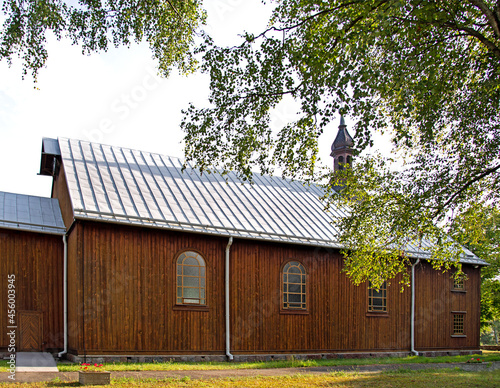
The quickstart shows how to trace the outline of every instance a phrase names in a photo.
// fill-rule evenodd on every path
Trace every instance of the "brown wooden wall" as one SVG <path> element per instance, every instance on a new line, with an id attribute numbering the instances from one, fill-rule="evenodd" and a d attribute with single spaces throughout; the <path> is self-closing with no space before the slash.
<path id="1" fill-rule="evenodd" d="M 69 284 L 70 351 L 79 354 L 170 354 L 197 353 L 224 354 L 224 260 L 227 238 L 223 238 L 162 230 L 91 222 L 78 222 L 69 239 Z M 231 249 L 231 350 L 234 354 L 253 353 L 410 350 L 410 287 L 401 294 L 397 278 L 388 288 L 388 314 L 367 314 L 367 285 L 354 286 L 342 271 L 342 260 L 338 251 L 299 246 L 235 239 Z M 478 348 L 479 320 L 479 270 L 469 266 L 463 266 L 469 276 L 466 293 L 451 292 L 450 275 L 437 273 L 427 264 L 419 264 L 417 271 L 417 319 L 416 348 Z M 208 307 L 207 311 L 181 310 L 175 306 L 175 259 L 180 252 L 187 249 L 200 252 L 207 262 L 207 289 Z M 286 314 L 281 311 L 281 268 L 289 260 L 300 261 L 307 269 L 307 314 Z M 467 311 L 466 338 L 451 338 L 452 311 Z"/>
<path id="2" fill-rule="evenodd" d="M 71 282 L 70 297 L 71 305 L 69 309 L 70 326 L 74 327 L 69 344 L 71 352 L 82 354 L 169 353 L 173 354 L 192 353 L 224 353 L 224 253 L 227 240 L 192 234 L 175 233 L 167 231 L 86 222 L 78 224 L 73 230 L 70 243 L 71 248 L 70 261 Z M 208 309 L 204 311 L 183 310 L 175 307 L 176 297 L 175 259 L 180 252 L 187 249 L 201 252 L 207 264 L 207 295 Z"/>
<path id="3" fill-rule="evenodd" d="M 453 291 L 453 280 L 449 271 L 445 273 L 433 270 L 430 264 L 425 262 L 417 265 L 415 272 L 416 282 L 416 323 L 415 346 L 417 350 L 436 349 L 468 349 L 478 349 L 480 344 L 479 332 L 480 310 L 480 269 L 475 268 L 471 265 L 463 265 L 463 270 L 468 278 L 465 282 L 465 288 L 464 292 Z M 452 337 L 453 331 L 453 311 L 458 312 L 466 312 L 464 319 L 464 329 L 466 337 L 460 338 Z"/>
<path id="4" fill-rule="evenodd" d="M 76 353 L 79 348 L 79 343 L 81 336 L 80 332 L 82 328 L 82 322 L 79 318 L 81 302 L 82 300 L 80 275 L 81 265 L 76 264 L 80 262 L 78 253 L 78 249 L 81 249 L 81 244 L 79 244 L 80 226 L 77 222 L 74 227 L 70 232 L 67 238 L 68 260 L 68 327 L 68 351 L 72 350 Z"/>
<path id="5" fill-rule="evenodd" d="M 63 164 L 61 164 L 59 174 L 55 177 L 53 181 L 52 192 L 52 198 L 57 198 L 59 202 L 61 213 L 67 230 L 70 228 L 73 222 L 74 216 L 73 210 L 70 198 Z"/>
<path id="6" fill-rule="evenodd" d="M 42 234 L 4 229 L 0 229 L 0 322 L 0 349 L 5 350 L 8 344 L 7 329 L 7 276 L 15 273 L 16 297 L 16 322 L 19 323 L 19 314 L 24 311 L 42 313 L 42 349 L 49 351 L 60 351 L 63 346 L 63 247 L 62 236 Z M 17 345 L 19 345 L 19 327 L 17 333 Z"/>
<path id="7" fill-rule="evenodd" d="M 388 289 L 388 314 L 367 316 L 367 285 L 354 286 L 342 271 L 342 261 L 339 252 L 292 245 L 269 244 L 242 240 L 237 240 L 231 248 L 231 265 L 232 281 L 231 298 L 233 305 L 231 325 L 232 329 L 232 344 L 234 353 L 295 352 L 307 351 L 311 352 L 408 349 L 410 342 L 409 330 L 410 318 L 410 292 L 400 293 L 396 281 Z M 281 267 L 289 260 L 297 260 L 305 266 L 307 273 L 307 298 L 308 309 L 307 314 L 285 314 L 280 311 L 280 295 Z"/>

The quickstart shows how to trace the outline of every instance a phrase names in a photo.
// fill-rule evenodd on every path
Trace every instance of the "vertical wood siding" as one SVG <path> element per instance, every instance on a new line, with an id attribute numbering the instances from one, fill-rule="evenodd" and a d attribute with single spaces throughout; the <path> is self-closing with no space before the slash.
<path id="1" fill-rule="evenodd" d="M 224 253 L 227 242 L 225 238 L 109 224 L 85 222 L 75 227 L 70 238 L 70 294 L 70 326 L 77 328 L 70 338 L 70 349 L 79 354 L 224 354 Z M 267 353 L 410 350 L 410 287 L 400 292 L 399 278 L 392 281 L 387 290 L 388 314 L 367 314 L 367 283 L 355 287 L 343 272 L 342 258 L 338 251 L 295 245 L 276 244 L 236 239 L 231 248 L 231 351 L 236 354 Z M 449 274 L 440 274 L 425 263 L 418 266 L 416 273 L 417 283 L 416 349 L 478 347 L 479 326 L 479 270 L 469 266 L 463 266 L 470 279 L 466 282 L 467 293 L 452 293 Z M 207 309 L 202 311 L 176 309 L 176 283 L 175 260 L 182 250 L 194 250 L 202 254 L 207 264 Z M 302 262 L 307 272 L 307 313 L 287 314 L 281 311 L 281 268 L 289 260 Z M 466 338 L 451 338 L 452 311 L 466 311 Z"/>
<path id="2" fill-rule="evenodd" d="M 66 229 L 69 229 L 73 221 L 74 216 L 73 209 L 69 193 L 66 177 L 64 170 L 64 165 L 61 164 L 59 174 L 55 177 L 53 181 L 52 192 L 52 198 L 57 198 L 59 202 L 61 213 Z"/>
<path id="3" fill-rule="evenodd" d="M 82 306 L 81 302 L 82 298 L 81 289 L 81 267 L 79 258 L 81 254 L 81 226 L 77 222 L 67 238 L 68 252 L 68 332 L 68 351 L 76 353 L 81 346 L 81 332 L 82 328 L 81 321 L 81 310 Z"/>
<path id="4" fill-rule="evenodd" d="M 342 271 L 342 260 L 339 251 L 289 245 L 284 245 L 238 240 L 233 244 L 231 252 L 231 268 L 232 278 L 231 289 L 232 313 L 231 328 L 234 353 L 294 352 L 309 351 L 322 351 L 408 349 L 410 341 L 409 333 L 410 313 L 409 309 L 410 291 L 400 293 L 396 280 L 388 290 L 388 314 L 384 316 L 367 316 L 367 285 L 354 286 Z M 281 314 L 281 297 L 280 293 L 281 269 L 284 263 L 291 260 L 301 262 L 307 270 L 307 314 Z"/>
<path id="5" fill-rule="evenodd" d="M 83 258 L 83 262 L 79 259 L 74 262 L 77 290 L 72 290 L 72 301 L 76 297 L 83 308 L 72 309 L 71 318 L 80 329 L 72 341 L 72 348 L 80 354 L 105 353 L 163 353 L 167 354 L 198 353 L 224 353 L 224 250 L 227 243 L 224 239 L 150 229 L 127 227 L 109 224 L 86 223 L 77 226 L 73 233 L 77 232 L 80 249 L 76 249 Z M 202 254 L 207 264 L 207 311 L 183 310 L 176 308 L 176 283 L 175 260 L 180 252 L 187 249 L 196 250 Z"/>
<path id="6" fill-rule="evenodd" d="M 463 265 L 463 270 L 468 278 L 465 282 L 465 292 L 453 292 L 453 281 L 450 272 L 443 273 L 432 269 L 431 265 L 425 262 L 418 265 L 416 271 L 416 341 L 415 345 L 418 350 L 426 350 L 446 348 L 451 349 L 466 348 L 478 349 L 480 344 L 479 340 L 480 304 L 480 270 L 475 268 L 471 265 Z M 461 311 L 466 312 L 464 319 L 464 328 L 466 337 L 460 338 L 452 337 L 453 331 L 453 311 Z"/>
<path id="7" fill-rule="evenodd" d="M 62 301 L 63 273 L 63 245 L 61 236 L 46 235 L 37 233 L 0 229 L 0 296 L 1 300 L 0 319 L 0 348 L 4 350 L 8 347 L 7 293 L 8 287 L 7 276 L 15 273 L 17 324 L 20 311 L 42 312 L 43 343 L 42 350 L 60 350 L 63 345 L 63 305 Z"/>

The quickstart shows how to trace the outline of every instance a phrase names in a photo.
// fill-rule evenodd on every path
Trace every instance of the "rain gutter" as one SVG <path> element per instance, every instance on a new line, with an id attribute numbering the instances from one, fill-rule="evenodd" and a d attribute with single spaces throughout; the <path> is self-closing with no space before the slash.
<path id="1" fill-rule="evenodd" d="M 411 351 L 414 355 L 418 356 L 419 354 L 415 349 L 415 269 L 416 265 L 420 262 L 420 259 L 416 259 L 418 260 L 412 265 L 411 274 Z"/>
<path id="2" fill-rule="evenodd" d="M 231 236 L 226 247 L 225 254 L 225 315 L 226 349 L 226 355 L 231 362 L 234 358 L 230 351 L 230 307 L 229 288 L 230 274 L 229 272 L 230 268 L 229 264 L 230 254 L 230 248 L 233 242 L 233 237 Z"/>

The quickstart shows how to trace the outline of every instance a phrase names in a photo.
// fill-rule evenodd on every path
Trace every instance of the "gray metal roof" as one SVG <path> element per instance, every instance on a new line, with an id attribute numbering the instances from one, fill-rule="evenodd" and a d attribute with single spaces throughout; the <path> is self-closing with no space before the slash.
<path id="1" fill-rule="evenodd" d="M 339 209 L 325 210 L 320 198 L 324 193 L 318 186 L 305 186 L 300 182 L 254 174 L 254 184 L 243 183 L 232 173 L 227 175 L 200 173 L 189 165 L 183 172 L 181 160 L 163 155 L 70 139 L 58 139 L 75 218 L 96 220 L 227 236 L 340 248 L 337 242 L 338 230 L 332 221 L 346 215 Z M 408 247 L 415 257 L 425 257 L 426 252 L 415 247 Z M 478 260 L 473 254 L 467 251 L 465 259 Z"/>
<path id="2" fill-rule="evenodd" d="M 5 192 L 0 192 L 0 228 L 4 228 L 61 235 L 65 233 L 65 228 L 57 199 L 9 193 Z"/>

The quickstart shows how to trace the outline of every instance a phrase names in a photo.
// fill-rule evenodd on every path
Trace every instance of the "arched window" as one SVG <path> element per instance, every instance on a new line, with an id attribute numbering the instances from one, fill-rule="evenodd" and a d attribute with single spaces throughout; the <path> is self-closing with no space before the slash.
<path id="1" fill-rule="evenodd" d="M 178 257 L 176 266 L 177 268 L 177 304 L 189 304 L 206 305 L 206 267 L 205 262 L 202 256 L 196 252 L 190 251 L 184 252 Z"/>
<path id="2" fill-rule="evenodd" d="M 344 168 L 344 158 L 343 156 L 339 156 L 338 161 L 339 170 L 343 170 Z"/>
<path id="3" fill-rule="evenodd" d="M 352 158 L 349 154 L 346 158 L 346 164 L 350 166 L 352 165 Z"/>
<path id="4" fill-rule="evenodd" d="M 282 303 L 283 301 L 282 308 L 286 310 L 306 310 L 306 271 L 303 265 L 296 261 L 290 261 L 283 267 L 282 276 L 283 282 L 282 287 Z"/>

